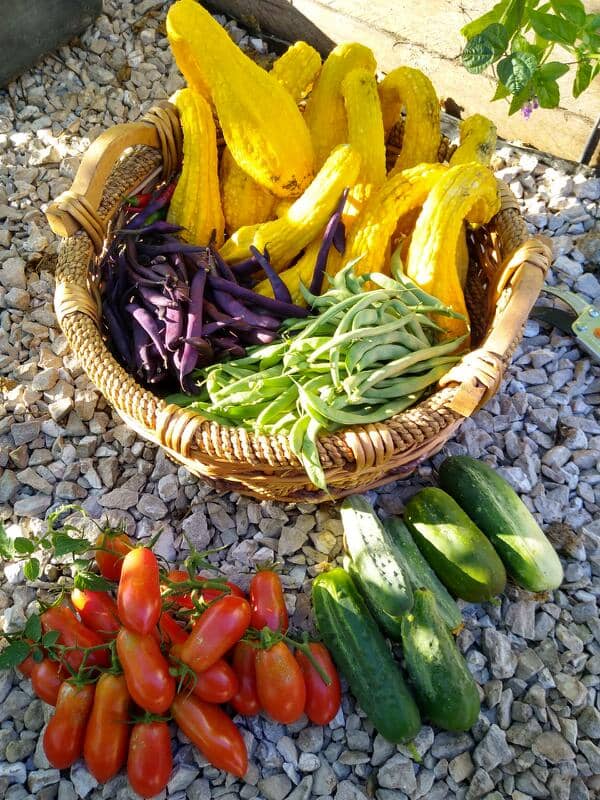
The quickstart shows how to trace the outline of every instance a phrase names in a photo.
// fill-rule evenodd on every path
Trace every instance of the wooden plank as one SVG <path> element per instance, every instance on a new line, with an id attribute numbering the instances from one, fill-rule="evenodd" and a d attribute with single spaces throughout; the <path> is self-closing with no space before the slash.
<path id="1" fill-rule="evenodd" d="M 463 110 L 463 117 L 476 112 L 484 114 L 494 121 L 502 138 L 528 145 L 569 160 L 579 160 L 600 108 L 600 79 L 576 101 L 569 96 L 573 74 L 561 80 L 561 107 L 536 111 L 528 121 L 520 113 L 508 117 L 506 102 L 491 102 L 495 83 L 486 75 L 471 75 L 460 64 L 460 54 L 463 43 L 459 28 L 481 13 L 481 3 L 474 0 L 429 0 L 425 16 L 422 0 L 331 0 L 281 0 L 208 0 L 213 9 L 234 17 L 251 30 L 268 32 L 285 41 L 305 39 L 325 56 L 334 44 L 344 41 L 360 41 L 372 48 L 384 73 L 401 64 L 413 66 L 428 74 L 441 98 L 452 98 Z M 589 11 L 600 10 L 600 0 L 589 2 Z"/>

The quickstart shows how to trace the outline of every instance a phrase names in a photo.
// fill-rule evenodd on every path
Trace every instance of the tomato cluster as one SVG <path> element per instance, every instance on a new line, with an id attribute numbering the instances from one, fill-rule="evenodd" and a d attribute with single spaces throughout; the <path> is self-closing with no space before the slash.
<path id="1" fill-rule="evenodd" d="M 179 570 L 162 571 L 152 550 L 135 546 L 126 534 L 109 536 L 103 532 L 96 543 L 95 558 L 102 577 L 117 583 L 116 598 L 109 592 L 73 588 L 69 602 L 49 607 L 40 616 L 44 634 L 54 630 L 54 642 L 40 662 L 29 656 L 18 668 L 31 679 L 36 694 L 57 708 L 46 729 L 43 742 L 47 759 L 57 769 L 67 768 L 83 755 L 89 770 L 101 784 L 111 779 L 126 764 L 130 786 L 146 798 L 161 792 L 169 780 L 172 764 L 168 719 L 172 718 L 212 765 L 241 777 L 247 772 L 248 757 L 243 736 L 221 705 L 228 702 L 237 714 L 254 715 L 263 710 L 279 723 L 294 723 L 304 712 L 315 724 L 326 724 L 335 716 L 340 704 L 340 682 L 330 655 L 321 643 L 295 642 L 287 635 L 288 620 L 281 580 L 272 569 L 259 570 L 251 580 L 248 599 L 236 584 Z"/>

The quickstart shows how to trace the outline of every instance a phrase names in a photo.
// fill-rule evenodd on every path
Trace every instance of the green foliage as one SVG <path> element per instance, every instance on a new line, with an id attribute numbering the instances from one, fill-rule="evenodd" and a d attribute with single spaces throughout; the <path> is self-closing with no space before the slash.
<path id="1" fill-rule="evenodd" d="M 462 54 L 463 64 L 470 73 L 478 74 L 491 67 L 498 82 L 493 100 L 504 99 L 509 103 L 509 115 L 522 109 L 526 117 L 539 105 L 543 108 L 554 108 L 560 104 L 560 90 L 557 80 L 575 66 L 575 76 L 571 91 L 576 98 L 587 89 L 600 70 L 600 14 L 587 14 L 582 0 L 551 0 L 545 3 L 538 0 L 502 0 L 489 11 L 465 26 L 461 32 L 467 41 Z M 569 53 L 569 60 L 565 62 L 549 60 L 557 44 Z"/>

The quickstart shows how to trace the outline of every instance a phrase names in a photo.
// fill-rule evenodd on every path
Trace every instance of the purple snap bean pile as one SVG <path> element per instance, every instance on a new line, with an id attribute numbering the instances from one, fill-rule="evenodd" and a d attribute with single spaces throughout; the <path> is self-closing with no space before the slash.
<path id="1" fill-rule="evenodd" d="M 240 284 L 235 274 L 214 248 L 187 244 L 176 236 L 182 229 L 161 219 L 172 194 L 172 187 L 154 193 L 145 206 L 128 218 L 122 228 L 116 232 L 99 268 L 104 326 L 110 348 L 117 359 L 129 372 L 145 384 L 164 384 L 168 390 L 176 381 L 186 393 L 197 391 L 190 377 L 196 368 L 233 357 L 244 357 L 248 345 L 268 344 L 274 341 L 284 319 L 308 316 L 308 310 L 292 303 L 288 290 L 269 263 L 268 254 L 253 250 L 254 263 L 262 269 L 272 284 L 274 298 L 265 297 Z"/>

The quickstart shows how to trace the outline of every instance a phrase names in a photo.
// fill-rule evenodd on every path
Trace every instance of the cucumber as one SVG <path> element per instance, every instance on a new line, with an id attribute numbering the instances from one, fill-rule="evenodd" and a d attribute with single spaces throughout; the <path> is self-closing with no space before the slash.
<path id="1" fill-rule="evenodd" d="M 540 592 L 558 588 L 563 580 L 563 570 L 556 552 L 530 512 L 509 484 L 488 465 L 466 456 L 456 456 L 445 459 L 439 470 L 440 484 L 460 505 L 490 540 L 510 573 L 521 587 L 532 592 Z"/>
<path id="2" fill-rule="evenodd" d="M 371 602 L 369 595 L 363 591 L 361 591 L 362 596 L 366 603 L 374 619 L 386 636 L 395 642 L 401 642 L 401 632 L 400 617 L 391 616 Z M 362 589 L 359 576 L 355 566 L 349 557 L 344 556 L 343 566 L 346 570 L 358 588 Z"/>
<path id="3" fill-rule="evenodd" d="M 313 606 L 318 629 L 325 643 L 363 710 L 381 735 L 392 743 L 405 742 L 415 737 L 421 728 L 419 711 L 385 640 L 355 585 L 347 572 L 339 567 L 318 576 L 313 582 L 312 591 Z"/>
<path id="4" fill-rule="evenodd" d="M 399 617 L 411 608 L 413 600 L 412 589 L 402 567 L 402 559 L 395 546 L 386 533 L 373 508 L 363 496 L 352 496 L 345 499 L 341 507 L 341 518 L 343 526 L 346 551 L 351 558 L 360 589 L 367 599 L 369 606 L 379 609 L 391 617 Z"/>
<path id="5" fill-rule="evenodd" d="M 506 581 L 506 573 L 502 562 L 488 540 L 450 495 L 440 489 L 431 487 L 421 490 L 409 500 L 405 512 L 405 521 L 419 548 L 440 579 L 454 595 L 472 602 L 486 601 L 503 591 Z"/>
<path id="6" fill-rule="evenodd" d="M 478 719 L 480 704 L 477 686 L 468 668 L 440 614 L 433 593 L 427 589 L 415 589 L 413 611 L 402 619 L 402 643 L 405 662 L 420 710 L 429 720 L 442 729 L 452 731 L 468 731 Z"/>
<path id="7" fill-rule="evenodd" d="M 460 609 L 445 587 L 431 568 L 417 547 L 408 529 L 400 518 L 392 517 L 384 521 L 384 527 L 390 538 L 396 544 L 403 561 L 404 570 L 414 590 L 418 588 L 427 588 L 434 594 L 439 612 L 448 628 L 454 631 L 462 625 L 462 617 Z"/>

